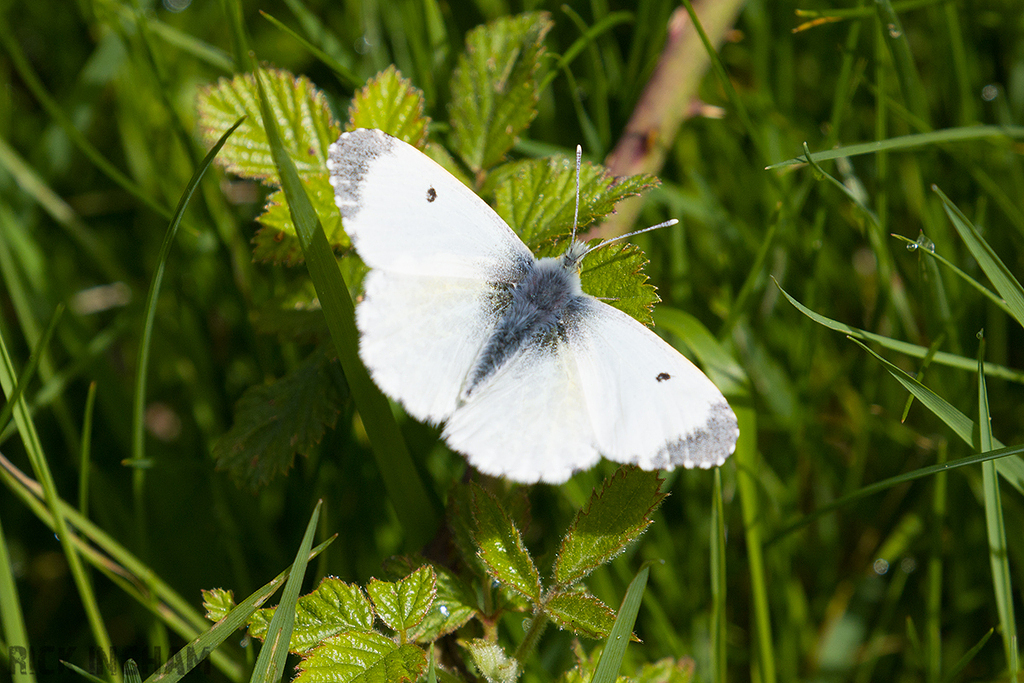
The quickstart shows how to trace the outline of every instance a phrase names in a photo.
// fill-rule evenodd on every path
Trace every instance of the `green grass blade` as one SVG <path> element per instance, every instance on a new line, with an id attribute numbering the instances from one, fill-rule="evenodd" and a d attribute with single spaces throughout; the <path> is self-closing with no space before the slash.
<path id="1" fill-rule="evenodd" d="M 354 304 L 318 217 L 310 202 L 292 161 L 285 151 L 267 101 L 259 71 L 256 69 L 264 124 L 282 186 L 303 251 L 307 267 L 314 285 L 356 407 L 361 416 L 390 499 L 405 530 L 407 547 L 419 548 L 432 537 L 440 521 L 436 507 L 417 471 L 396 423 L 388 401 L 374 384 L 358 356 L 358 332 L 355 325 Z"/>
<path id="2" fill-rule="evenodd" d="M 80 454 L 78 510 L 84 516 L 88 516 L 88 500 L 90 480 L 90 473 L 92 465 L 91 448 L 94 409 L 97 390 L 97 384 L 94 380 L 89 386 L 84 413 Z"/>
<path id="3" fill-rule="evenodd" d="M 1006 126 L 990 125 L 953 128 L 894 137 L 878 141 L 845 146 L 813 153 L 811 156 L 815 162 L 888 151 L 901 151 L 940 144 L 966 142 L 994 138 L 1008 138 L 1012 140 L 1024 139 L 1024 126 Z M 808 160 L 803 155 L 767 166 L 765 170 L 774 170 L 782 167 L 805 164 Z"/>
<path id="4" fill-rule="evenodd" d="M 927 575 L 925 629 L 926 644 L 925 649 L 925 680 L 929 683 L 939 683 L 941 674 L 942 660 L 941 617 L 943 582 L 943 539 L 947 514 L 948 496 L 947 492 L 948 476 L 946 471 L 935 473 L 930 525 L 929 553 Z M 939 444 L 938 455 L 938 465 L 944 465 L 947 460 L 947 442 L 944 438 Z"/>
<path id="5" fill-rule="evenodd" d="M 877 354 L 862 343 L 854 339 L 853 341 L 877 358 L 896 379 L 915 395 L 922 404 L 948 426 L 967 444 L 976 447 L 974 430 L 975 426 L 972 420 L 911 376 Z M 999 459 L 997 469 L 1008 481 L 1024 495 L 1024 461 L 1020 458 Z M 1003 444 L 993 437 L 992 442 L 996 448 L 1003 448 Z"/>
<path id="6" fill-rule="evenodd" d="M 893 237 L 906 243 L 909 249 L 919 250 L 923 253 L 934 259 L 953 271 L 957 276 L 1010 316 L 1014 315 L 1007 303 L 996 294 L 944 257 L 934 251 L 934 249 L 923 246 L 918 242 L 897 234 L 892 234 Z"/>
<path id="7" fill-rule="evenodd" d="M 147 195 L 144 190 L 107 160 L 76 126 L 69 116 L 61 109 L 57 102 L 46 90 L 37 74 L 11 32 L 10 27 L 2 12 L 0 12 L 0 42 L 6 50 L 17 72 L 37 100 L 68 137 L 95 166 L 123 189 L 162 217 L 169 218 L 171 214 L 169 210 Z"/>
<path id="8" fill-rule="evenodd" d="M 645 564 L 640 570 L 627 589 L 610 634 L 600 658 L 591 683 L 612 683 L 616 681 L 629 640 L 639 611 L 650 570 L 649 564 Z"/>
<path id="9" fill-rule="evenodd" d="M 59 321 L 62 317 L 65 308 L 63 304 L 58 304 L 46 328 L 28 362 L 21 372 L 13 391 L 9 396 L 3 408 L 0 412 L 0 433 L 5 430 L 12 416 L 15 407 L 22 398 L 26 388 L 35 374 L 44 351 L 48 346 Z"/>
<path id="10" fill-rule="evenodd" d="M 954 665 L 943 679 L 943 683 L 951 683 L 982 649 L 994 633 L 994 629 L 990 629 L 977 643 L 964 654 L 958 662 Z"/>
<path id="11" fill-rule="evenodd" d="M 280 30 L 299 42 L 303 47 L 332 70 L 342 84 L 351 89 L 355 89 L 363 85 L 362 81 L 352 73 L 349 69 L 325 52 L 311 43 L 288 26 L 265 11 L 260 10 L 260 14 L 268 21 Z"/>
<path id="12" fill-rule="evenodd" d="M 1012 581 L 1009 564 L 1005 525 L 995 462 L 989 461 L 982 464 L 984 506 L 994 593 L 1008 667 L 1012 679 L 1016 677 L 1018 658 L 1016 650 L 1016 626 L 1014 613 Z M 979 432 L 981 452 L 991 451 L 993 442 L 987 387 L 984 374 L 984 339 L 979 343 L 978 362 Z"/>
<path id="13" fill-rule="evenodd" d="M 13 574 L 13 566 L 2 524 L 0 524 L 0 631 L 3 635 L 4 645 L 8 653 L 29 652 L 29 643 L 23 611 L 20 602 L 17 584 Z M 13 683 L 32 683 L 36 681 L 35 673 L 32 667 L 15 666 L 12 661 L 8 669 Z"/>
<path id="14" fill-rule="evenodd" d="M 631 12 L 623 11 L 609 13 L 593 25 L 586 29 L 561 56 L 555 64 L 548 72 L 538 87 L 538 92 L 543 93 L 562 69 L 568 67 L 583 50 L 600 36 L 616 26 L 634 21 L 634 16 Z M 565 10 L 570 10 L 566 5 Z"/>
<path id="15" fill-rule="evenodd" d="M 860 499 L 892 488 L 908 482 L 949 471 L 961 467 L 971 466 L 991 461 L 996 461 L 1024 454 L 1024 445 L 1001 448 L 922 468 L 886 479 L 864 487 L 824 505 L 812 512 L 785 526 L 765 544 L 772 545 L 782 538 L 833 511 Z"/>
<path id="16" fill-rule="evenodd" d="M 225 132 L 205 157 L 193 175 L 182 194 L 166 231 L 148 293 L 144 311 L 144 322 L 139 344 L 132 418 L 132 449 L 131 460 L 135 466 L 133 473 L 133 488 L 135 499 L 135 518 L 140 540 L 145 540 L 146 515 L 145 510 L 145 467 L 140 466 L 145 462 L 145 427 L 144 420 L 150 352 L 158 298 L 167 261 L 185 210 L 206 171 L 221 148 L 233 132 L 244 120 L 244 116 Z"/>
<path id="17" fill-rule="evenodd" d="M 295 558 L 279 604 L 271 620 L 263 646 L 260 650 L 250 681 L 252 683 L 279 683 L 284 672 L 284 666 L 288 653 L 295 616 L 295 609 L 304 578 L 310 552 L 322 505 L 322 500 L 317 502 Z"/>
<path id="18" fill-rule="evenodd" d="M 97 676 L 90 672 L 83 669 L 72 663 L 65 661 L 60 661 L 65 667 L 81 676 L 86 680 L 92 683 L 108 683 L 107 681 Z M 133 662 L 132 660 L 128 660 L 125 665 L 125 670 L 127 671 L 128 664 Z"/>
<path id="19" fill-rule="evenodd" d="M 727 629 L 726 618 L 727 588 L 724 506 L 722 494 L 721 469 L 716 467 L 714 475 L 714 483 L 710 546 L 711 551 L 710 560 L 712 607 L 711 634 L 713 670 L 712 679 L 715 683 L 727 683 L 727 651 L 726 647 Z"/>
<path id="20" fill-rule="evenodd" d="M 95 644 L 104 652 L 111 652 L 111 641 L 101 614 L 95 593 L 82 564 L 80 555 L 72 543 L 70 530 L 64 516 L 59 514 L 61 500 L 38 433 L 33 422 L 26 403 L 23 397 L 16 402 L 10 401 L 14 406 L 13 411 L 14 419 L 30 462 L 41 485 L 46 504 L 55 520 L 55 530 L 84 610 Z M 0 385 L 7 397 L 12 397 L 15 390 L 15 376 L 14 367 L 2 335 L 0 335 Z M 112 674 L 116 682 L 120 680 L 119 667 L 114 663 Z"/>
<path id="21" fill-rule="evenodd" d="M 1020 325 L 1024 326 L 1024 288 L 991 247 L 980 235 L 975 227 L 966 217 L 938 187 L 933 186 L 933 190 L 938 194 L 943 203 L 943 208 L 973 256 L 998 292 L 1003 298 L 1010 313 Z"/>
<path id="22" fill-rule="evenodd" d="M 761 491 L 758 481 L 757 423 L 756 413 L 751 407 L 733 405 L 739 424 L 740 434 L 733 457 L 737 470 L 737 485 L 740 495 L 747 551 L 748 568 L 750 580 L 754 648 L 757 654 L 751 661 L 751 680 L 759 680 L 765 683 L 774 683 L 776 676 L 775 660 L 764 557 L 763 524 L 767 517 L 762 506 Z"/>
<path id="23" fill-rule="evenodd" d="M 832 330 L 844 333 L 856 340 L 875 342 L 885 348 L 916 358 L 925 358 L 931 355 L 930 348 L 901 341 L 859 329 L 823 316 L 802 305 L 779 285 L 784 296 L 802 313 L 816 322 Z M 935 363 L 963 370 L 976 371 L 976 363 L 973 359 L 946 352 L 935 352 L 932 357 Z M 986 363 L 986 372 L 988 377 L 1004 379 L 1019 383 L 1024 383 L 1024 372 L 1003 366 Z"/>
<path id="24" fill-rule="evenodd" d="M 923 120 L 928 119 L 928 109 L 927 98 L 906 35 L 899 18 L 889 0 L 876 0 L 875 7 L 886 39 L 885 43 L 890 52 L 903 96 L 909 109 L 914 115 Z"/>

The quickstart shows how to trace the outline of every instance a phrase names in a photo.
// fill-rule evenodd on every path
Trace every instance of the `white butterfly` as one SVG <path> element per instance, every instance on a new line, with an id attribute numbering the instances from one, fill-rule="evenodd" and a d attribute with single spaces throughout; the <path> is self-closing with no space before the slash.
<path id="1" fill-rule="evenodd" d="M 561 257 L 536 259 L 508 225 L 466 186 L 417 149 L 379 130 L 362 129 L 342 134 L 330 148 L 327 165 L 344 226 L 360 256 L 371 269 L 365 280 L 365 297 L 357 309 L 361 357 L 378 386 L 417 419 L 444 424 L 443 437 L 479 471 L 521 482 L 560 483 L 604 457 L 648 469 L 720 466 L 733 451 L 738 434 L 737 419 L 719 390 L 686 358 L 631 316 L 581 291 L 579 265 L 589 248 L 574 240 Z"/>

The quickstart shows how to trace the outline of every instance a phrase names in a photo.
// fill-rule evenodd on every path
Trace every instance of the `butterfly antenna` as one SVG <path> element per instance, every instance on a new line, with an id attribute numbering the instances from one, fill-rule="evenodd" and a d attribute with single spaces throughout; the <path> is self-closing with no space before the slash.
<path id="1" fill-rule="evenodd" d="M 674 225 L 680 222 L 676 219 L 671 219 L 664 222 L 648 227 L 634 231 L 615 237 L 607 239 L 595 245 L 588 248 L 580 258 L 595 250 L 619 241 L 639 234 Z"/>
<path id="2" fill-rule="evenodd" d="M 580 194 L 580 184 L 581 164 L 582 148 L 578 143 L 576 153 L 576 197 L 573 226 L 572 231 L 572 242 L 574 242 L 576 238 L 577 225 L 579 208 Z"/>

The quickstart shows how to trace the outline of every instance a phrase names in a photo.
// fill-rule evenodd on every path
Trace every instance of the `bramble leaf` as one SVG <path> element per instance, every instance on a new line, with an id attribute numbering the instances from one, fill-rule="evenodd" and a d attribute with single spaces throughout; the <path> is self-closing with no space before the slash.
<path id="1" fill-rule="evenodd" d="M 452 149 L 461 156 L 472 171 L 478 172 L 498 163 L 535 116 L 539 96 L 536 76 L 544 50 L 542 40 L 553 24 L 546 13 L 534 12 L 499 19 L 469 32 L 466 39 L 466 51 L 460 56 L 451 81 L 451 99 Z"/>
<path id="2" fill-rule="evenodd" d="M 555 595 L 545 605 L 552 619 L 562 629 L 569 630 L 578 635 L 594 639 L 606 639 L 610 633 L 615 620 L 615 613 L 599 599 L 586 591 L 572 590 Z M 632 640 L 638 640 L 633 636 Z"/>
<path id="3" fill-rule="evenodd" d="M 430 119 L 423 115 L 423 94 L 392 65 L 373 78 L 359 91 L 354 95 L 349 110 L 349 123 L 346 130 L 354 130 L 358 128 L 373 128 L 382 130 L 422 150 L 426 142 L 427 130 Z"/>
<path id="4" fill-rule="evenodd" d="M 284 70 L 262 69 L 261 76 L 287 152 L 293 161 L 332 247 L 337 250 L 346 249 L 350 243 L 340 224 L 340 215 L 336 207 L 326 168 L 327 148 L 340 134 L 340 126 L 333 120 L 325 97 L 307 78 L 295 76 Z M 199 98 L 199 126 L 204 139 L 209 145 L 242 115 L 249 116 L 223 148 L 215 161 L 223 167 L 239 176 L 258 179 L 275 186 L 278 180 L 262 120 L 256 84 L 251 74 L 241 74 L 232 79 L 222 79 L 216 84 L 201 91 Z M 283 192 L 277 190 L 268 199 L 265 211 L 257 220 L 264 226 L 254 237 L 254 256 L 257 261 L 288 265 L 301 264 L 303 257 Z"/>
<path id="5" fill-rule="evenodd" d="M 218 588 L 216 589 L 202 590 L 203 600 L 203 605 L 206 610 L 206 618 L 213 622 L 221 621 L 236 605 L 233 598 L 233 592 L 225 589 Z"/>
<path id="6" fill-rule="evenodd" d="M 323 641 L 340 633 L 372 630 L 373 624 L 373 614 L 370 603 L 357 585 L 350 585 L 334 577 L 326 577 L 315 590 L 299 599 L 296 604 L 295 619 L 289 647 L 290 652 L 302 653 L 316 647 Z M 260 609 L 249 619 L 249 633 L 252 637 L 263 639 L 276 608 Z"/>
<path id="7" fill-rule="evenodd" d="M 262 226 L 253 239 L 255 261 L 293 266 L 303 263 L 303 254 L 283 191 L 278 189 L 268 197 L 264 212 L 256 218 Z M 319 218 L 330 245 L 337 253 L 350 247 L 351 243 L 341 224 L 341 218 L 334 199 L 334 191 L 326 171 L 322 174 L 302 179 L 311 203 Z"/>
<path id="8" fill-rule="evenodd" d="M 540 601 L 541 586 L 539 573 L 523 543 L 520 533 L 494 495 L 478 486 L 474 486 L 472 495 L 473 515 L 475 522 L 473 538 L 478 549 L 478 555 L 485 565 L 489 574 L 500 583 L 536 603 Z"/>
<path id="9" fill-rule="evenodd" d="M 377 632 L 347 632 L 335 636 L 307 654 L 298 665 L 299 672 L 293 683 L 401 683 L 407 681 L 416 681 L 425 672 L 427 661 L 424 651 L 412 644 L 399 644 Z"/>
<path id="10" fill-rule="evenodd" d="M 515 683 L 518 677 L 518 664 L 516 660 L 508 656 L 498 644 L 482 639 L 473 639 L 464 645 L 471 655 L 474 664 L 481 675 L 490 683 Z"/>
<path id="11" fill-rule="evenodd" d="M 347 386 L 336 360 L 327 356 L 323 350 L 317 350 L 287 374 L 272 384 L 249 387 L 236 404 L 233 426 L 214 443 L 213 452 L 218 468 L 227 470 L 238 484 L 256 490 L 290 467 L 296 454 L 307 455 L 320 440 L 327 428 L 333 428 L 347 393 Z"/>
<path id="12" fill-rule="evenodd" d="M 378 617 L 392 630 L 403 635 L 410 629 L 416 626 L 425 618 L 433 603 L 436 593 L 436 576 L 431 565 L 424 565 L 409 575 L 396 582 L 383 581 L 375 578 L 371 580 L 367 587 L 367 591 L 374 605 Z"/>
<path id="13" fill-rule="evenodd" d="M 502 167 L 499 180 L 495 182 L 495 210 L 530 247 L 558 235 L 571 233 L 576 199 L 576 175 L 575 160 L 564 157 L 520 160 Z M 580 169 L 580 200 L 578 226 L 581 228 L 613 212 L 616 203 L 627 197 L 638 195 L 659 183 L 655 177 L 646 174 L 616 178 L 608 174 L 603 166 L 583 162 Z"/>
<path id="14" fill-rule="evenodd" d="M 604 482 L 602 489 L 593 493 L 587 507 L 579 512 L 563 539 L 553 567 L 553 578 L 557 585 L 565 586 L 575 584 L 596 568 L 610 561 L 643 533 L 651 522 L 650 516 L 666 495 L 660 492 L 661 480 L 656 472 L 648 472 L 635 467 L 623 467 Z"/>
<path id="15" fill-rule="evenodd" d="M 467 586 L 452 572 L 446 568 L 430 564 L 436 576 L 436 594 L 430 609 L 420 623 L 409 629 L 407 636 L 411 642 L 431 642 L 458 629 L 471 619 L 477 612 L 471 588 Z M 385 562 L 385 569 L 389 575 L 407 575 L 417 567 L 426 564 L 419 558 L 395 557 Z"/>
<path id="16" fill-rule="evenodd" d="M 277 185 L 277 175 L 262 122 L 256 85 L 252 73 L 246 73 L 230 79 L 222 78 L 216 84 L 201 90 L 198 101 L 199 127 L 204 141 L 211 146 L 241 115 L 248 117 L 225 144 L 215 162 L 238 176 L 260 179 Z M 278 123 L 285 148 L 303 180 L 326 174 L 327 147 L 340 135 L 340 128 L 332 118 L 325 96 L 305 77 L 297 77 L 284 70 L 262 69 L 261 74 L 275 119 Z"/>

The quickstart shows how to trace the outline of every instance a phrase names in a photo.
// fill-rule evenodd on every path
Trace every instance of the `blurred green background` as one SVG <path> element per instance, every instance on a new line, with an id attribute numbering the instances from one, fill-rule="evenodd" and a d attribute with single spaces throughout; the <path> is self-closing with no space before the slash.
<path id="1" fill-rule="evenodd" d="M 678 217 L 681 225 L 639 238 L 665 308 L 689 311 L 720 339 L 749 377 L 757 498 L 749 500 L 762 540 L 765 575 L 752 574 L 734 460 L 722 467 L 727 537 L 725 606 L 730 679 L 942 681 L 1011 607 L 1024 613 L 1024 508 L 1021 489 L 1000 481 L 1012 593 L 996 597 L 984 503 L 993 496 L 978 465 L 906 483 L 846 504 L 802 529 L 775 538 L 789 523 L 871 483 L 976 452 L 918 402 L 904 416 L 908 393 L 879 362 L 846 338 L 811 321 L 784 299 L 772 278 L 796 299 L 825 316 L 881 335 L 973 359 L 984 328 L 986 363 L 1024 368 L 1022 325 L 947 269 L 890 236 L 927 237 L 936 252 L 990 287 L 946 216 L 933 184 L 964 212 L 1013 275 L 1024 273 L 1024 5 L 1015 0 L 825 3 L 788 1 L 743 3 L 735 20 L 713 35 L 731 90 L 709 70 L 666 153 L 662 187 L 648 194 L 637 225 Z M 198 89 L 246 68 L 228 18 L 236 12 L 259 59 L 313 80 L 344 123 L 349 99 L 365 80 L 392 63 L 424 93 L 435 141 L 445 143 L 450 74 L 470 28 L 506 14 L 544 8 L 556 23 L 546 40 L 551 64 L 593 26 L 593 38 L 541 95 L 538 115 L 514 153 L 529 157 L 583 146 L 587 157 L 600 163 L 619 141 L 662 51 L 675 2 L 333 1 L 147 3 L 91 0 L 59 2 L 0 2 L 0 333 L 16 372 L 22 371 L 59 302 L 68 306 L 25 394 L 58 492 L 113 537 L 196 609 L 202 588 L 228 587 L 239 600 L 290 564 L 316 499 L 325 499 L 320 538 L 340 534 L 311 572 L 365 583 L 388 557 L 407 548 L 357 416 L 349 405 L 313 451 L 258 493 L 239 488 L 212 460 L 213 444 L 232 424 L 234 404 L 247 388 L 282 377 L 309 353 L 311 343 L 260 329 L 260 319 L 309 278 L 305 268 L 253 263 L 250 243 L 266 190 L 211 168 L 191 203 L 170 252 L 155 317 L 145 408 L 145 460 L 132 469 L 132 413 L 145 302 L 171 212 L 205 151 L 195 126 Z M 615 606 L 642 561 L 657 558 L 627 661 L 692 656 L 698 679 L 710 680 L 712 473 L 683 471 L 667 475 L 669 498 L 638 545 L 587 581 L 593 592 Z M 80 659 L 94 641 L 60 544 L 6 478 L 0 497 L 0 521 L 30 645 L 76 647 Z M 615 468 L 606 462 L 563 486 L 531 488 L 527 546 L 549 561 L 561 533 L 594 487 Z M 152 613 L 98 571 L 91 572 L 101 615 L 120 654 L 180 647 L 183 641 L 154 627 Z M 764 167 L 814 150 L 980 124 L 1008 126 L 1006 134 L 959 142 L 954 132 L 912 148 L 821 163 L 846 192 L 807 166 L 768 171 Z M 874 347 L 974 420 L 979 416 L 977 374 Z M 463 472 L 464 460 L 436 443 L 437 430 L 403 420 L 403 434 L 438 499 Z M 1024 379 L 1018 369 L 987 380 L 992 431 L 1006 445 L 1023 441 Z M 1007 680 L 1009 655 L 997 630 L 954 680 Z M 550 631 L 528 676 L 556 675 L 572 664 L 569 635 Z M 9 423 L 0 442 L 0 453 L 21 471 L 32 472 L 18 431 Z M 81 491 L 84 416 L 91 382 L 96 386 L 86 492 Z M 279 20 L 342 65 L 336 72 L 260 12 Z M 759 642 L 753 596 L 765 592 L 771 633 Z M 71 680 L 51 659 L 39 678 Z M 13 633 L 6 631 L 0 658 L 7 677 Z M 699 11 L 730 14 L 728 3 L 706 3 Z M 223 672 L 193 674 L 224 681 Z"/>

